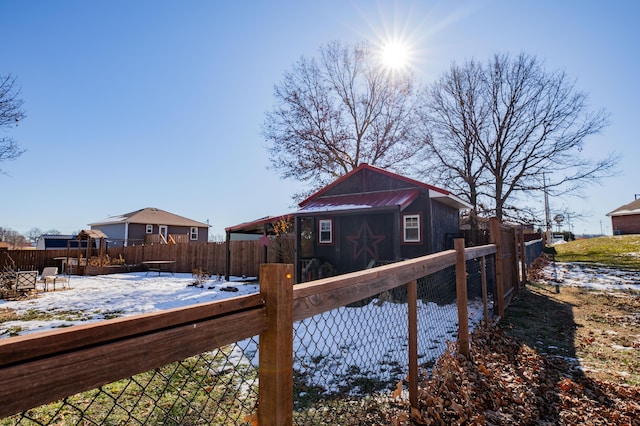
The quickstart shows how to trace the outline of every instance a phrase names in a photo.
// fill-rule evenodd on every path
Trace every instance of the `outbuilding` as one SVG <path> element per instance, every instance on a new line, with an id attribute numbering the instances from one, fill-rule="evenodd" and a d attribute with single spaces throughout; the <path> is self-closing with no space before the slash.
<path id="1" fill-rule="evenodd" d="M 640 198 L 636 197 L 635 201 L 632 202 L 619 207 L 611 212 L 607 213 L 607 216 L 611 217 L 613 234 L 615 235 L 634 234 L 640 234 Z"/>
<path id="2" fill-rule="evenodd" d="M 362 164 L 301 202 L 297 211 L 288 215 L 269 217 L 227 228 L 227 240 L 234 233 L 263 233 L 263 238 L 267 237 L 275 222 L 287 218 L 293 221 L 295 236 L 295 262 L 297 282 L 356 271 L 383 264 L 426 255 L 453 247 L 453 239 L 460 235 L 460 210 L 472 208 L 469 204 L 443 189 L 366 164 Z"/>

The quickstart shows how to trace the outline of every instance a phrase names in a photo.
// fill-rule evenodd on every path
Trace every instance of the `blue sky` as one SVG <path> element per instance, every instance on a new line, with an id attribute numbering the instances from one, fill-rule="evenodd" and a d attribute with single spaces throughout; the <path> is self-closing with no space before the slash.
<path id="1" fill-rule="evenodd" d="M 213 225 L 209 234 L 222 235 L 225 227 L 266 216 L 293 211 L 291 195 L 303 186 L 280 178 L 271 171 L 260 128 L 274 102 L 273 87 L 301 56 L 316 57 L 319 47 L 337 39 L 344 42 L 376 41 L 395 34 L 409 39 L 413 46 L 416 77 L 425 84 L 437 79 L 453 63 L 473 58 L 484 62 L 494 53 L 529 53 L 543 60 L 548 71 L 561 69 L 576 80 L 577 89 L 589 92 L 592 108 L 610 111 L 612 124 L 601 134 L 586 139 L 585 155 L 596 159 L 613 150 L 621 155 L 620 175 L 588 188 L 584 197 L 551 198 L 551 213 L 567 208 L 586 217 L 571 222 L 575 233 L 612 233 L 607 212 L 632 201 L 640 189 L 640 146 L 635 135 L 638 116 L 640 49 L 640 2 L 632 1 L 427 1 L 313 1 L 249 2 L 186 1 L 38 1 L 6 0 L 0 1 L 0 73 L 17 76 L 27 118 L 8 133 L 27 151 L 17 161 L 0 163 L 7 175 L 0 175 L 0 226 L 24 233 L 34 227 L 72 233 L 95 221 L 151 206 Z M 540 203 L 543 207 L 543 194 L 531 194 Z"/>

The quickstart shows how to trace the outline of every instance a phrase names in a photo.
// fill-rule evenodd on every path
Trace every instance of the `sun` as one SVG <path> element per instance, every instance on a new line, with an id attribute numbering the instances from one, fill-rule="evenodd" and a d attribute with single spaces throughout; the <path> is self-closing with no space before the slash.
<path id="1" fill-rule="evenodd" d="M 382 64 L 391 70 L 400 70 L 408 67 L 410 63 L 410 51 L 407 44 L 400 41 L 388 41 L 381 46 L 381 52 L 380 52 Z"/>
<path id="2" fill-rule="evenodd" d="M 380 64 L 387 70 L 393 73 L 402 73 L 411 70 L 414 66 L 415 55 L 410 43 L 403 39 L 397 38 L 388 38 L 378 43 L 378 52 Z"/>

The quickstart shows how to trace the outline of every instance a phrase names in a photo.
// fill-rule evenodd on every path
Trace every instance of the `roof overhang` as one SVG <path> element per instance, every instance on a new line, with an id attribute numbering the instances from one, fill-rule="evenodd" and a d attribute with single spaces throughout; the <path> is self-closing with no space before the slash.
<path id="1" fill-rule="evenodd" d="M 277 221 L 291 217 L 290 213 L 285 215 L 275 216 L 267 216 L 253 221 L 247 222 L 242 223 L 237 225 L 225 228 L 226 233 L 253 234 L 257 234 L 261 235 L 265 233 L 265 228 L 268 233 L 273 232 L 273 228 L 272 224 Z"/>
<path id="2" fill-rule="evenodd" d="M 612 217 L 623 216 L 640 215 L 640 209 L 635 209 L 637 210 L 620 210 L 608 213 L 605 215 Z"/>
<path id="3" fill-rule="evenodd" d="M 471 209 L 472 205 L 453 195 L 449 193 L 445 194 L 438 191 L 430 190 L 429 195 L 430 199 L 432 199 L 459 210 L 466 209 Z"/>

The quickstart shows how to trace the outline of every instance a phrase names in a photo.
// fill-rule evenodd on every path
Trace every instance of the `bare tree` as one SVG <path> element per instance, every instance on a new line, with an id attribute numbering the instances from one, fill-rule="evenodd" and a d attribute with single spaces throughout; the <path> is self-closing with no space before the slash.
<path id="1" fill-rule="evenodd" d="M 5 242 L 14 247 L 20 247 L 26 243 L 26 238 L 18 232 L 10 229 L 11 228 L 6 228 L 0 227 L 0 241 Z"/>
<path id="2" fill-rule="evenodd" d="M 34 227 L 27 231 L 26 235 L 25 235 L 28 240 L 34 243 L 36 243 L 41 235 L 43 235 L 43 233 L 41 229 L 37 227 Z"/>
<path id="3" fill-rule="evenodd" d="M 19 97 L 20 92 L 16 85 L 16 78 L 10 75 L 0 75 L 0 130 L 4 130 L 18 125 L 19 121 L 26 117 L 22 109 L 23 102 Z M 5 136 L 0 136 L 0 162 L 12 160 L 16 159 L 24 152 L 12 138 Z M 3 172 L 1 168 L 0 172 Z"/>
<path id="4" fill-rule="evenodd" d="M 588 94 L 576 90 L 575 83 L 562 71 L 546 72 L 539 60 L 525 53 L 513 58 L 508 55 L 495 55 L 484 67 L 470 60 L 461 67 L 454 67 L 432 87 L 423 118 L 434 135 L 434 141 L 429 146 L 430 152 L 448 160 L 443 163 L 449 174 L 468 186 L 458 186 L 471 202 L 474 193 L 481 199 L 486 199 L 490 212 L 499 218 L 519 216 L 521 208 L 517 206 L 530 192 L 547 190 L 562 193 L 579 191 L 585 184 L 596 181 L 613 174 L 618 160 L 614 154 L 593 162 L 581 155 L 585 138 L 602 131 L 608 124 L 608 115 L 603 109 L 593 112 L 588 109 Z M 543 182 L 543 173 L 554 171 L 547 176 L 547 181 Z"/>
<path id="5" fill-rule="evenodd" d="M 433 183 L 441 185 L 458 194 L 473 206 L 470 216 L 472 228 L 476 228 L 476 219 L 478 212 L 482 212 L 481 197 L 483 188 L 487 185 L 486 177 L 483 173 L 485 164 L 480 145 L 481 131 L 489 117 L 487 108 L 483 103 L 482 83 L 483 71 L 480 65 L 472 61 L 461 67 L 453 65 L 449 73 L 445 74 L 438 82 L 429 88 L 425 88 L 422 94 L 423 103 L 418 107 L 425 133 L 432 136 L 423 138 L 426 144 L 423 174 L 428 175 Z"/>
<path id="6" fill-rule="evenodd" d="M 367 45 L 344 46 L 336 41 L 320 49 L 320 59 L 301 58 L 274 89 L 276 107 L 267 113 L 262 132 L 268 143 L 272 168 L 284 178 L 290 178 L 309 183 L 313 191 L 364 163 L 394 170 L 398 170 L 408 166 L 423 144 L 416 140 L 415 92 L 413 76 L 408 72 L 393 72 L 381 66 L 375 52 Z"/>

